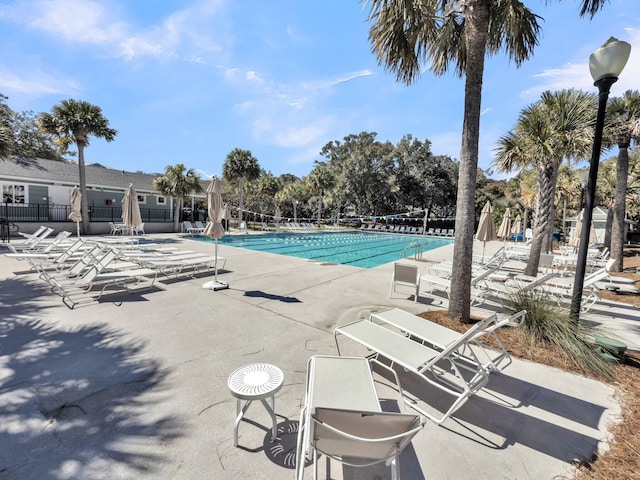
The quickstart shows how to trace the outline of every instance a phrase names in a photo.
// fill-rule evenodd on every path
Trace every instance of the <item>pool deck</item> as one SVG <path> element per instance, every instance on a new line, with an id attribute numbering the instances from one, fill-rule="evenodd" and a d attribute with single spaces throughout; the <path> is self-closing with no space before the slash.
<path id="1" fill-rule="evenodd" d="M 239 448 L 233 447 L 234 400 L 227 389 L 227 376 L 236 368 L 252 362 L 272 362 L 285 372 L 285 384 L 276 396 L 275 410 L 281 427 L 295 426 L 303 401 L 307 361 L 312 354 L 335 355 L 336 350 L 332 333 L 334 327 L 365 316 L 373 310 L 396 307 L 416 313 L 446 307 L 446 298 L 421 295 L 415 304 L 407 291 L 387 299 L 392 264 L 366 269 L 315 262 L 220 245 L 218 254 L 227 258 L 226 270 L 218 274 L 231 288 L 215 292 L 201 287 L 212 275 L 159 280 L 153 290 L 114 297 L 123 303 L 118 307 L 109 296 L 100 302 L 70 310 L 31 273 L 25 273 L 26 264 L 0 255 L 1 302 L 2 308 L 0 355 L 1 396 L 0 476 L 3 480 L 92 479 L 283 479 L 295 477 L 286 464 L 292 460 L 269 442 L 269 417 L 260 404 L 252 405 L 240 427 Z M 588 456 L 605 442 L 608 426 L 616 420 L 620 411 L 614 387 L 531 362 L 515 360 L 503 373 L 493 374 L 488 386 L 440 426 L 428 422 L 401 456 L 402 479 L 549 479 L 572 475 L 572 459 Z M 639 349 L 638 310 L 609 301 L 594 314 L 616 329 L 632 348 Z M 331 479 L 391 478 L 387 468 L 352 470 L 333 462 Z M 211 253 L 212 245 L 175 235 L 147 235 L 145 240 Z M 452 245 L 428 252 L 417 264 L 425 271 L 429 261 L 452 259 Z M 395 392 L 380 382 L 378 387 L 387 407 L 404 409 Z M 295 435 L 282 435 L 285 453 L 294 447 Z M 346 354 L 367 354 L 345 340 Z M 429 404 L 438 404 L 436 392 L 424 391 Z M 487 254 L 501 246 L 498 241 L 487 246 Z M 481 316 L 491 314 L 490 309 L 473 311 Z"/>

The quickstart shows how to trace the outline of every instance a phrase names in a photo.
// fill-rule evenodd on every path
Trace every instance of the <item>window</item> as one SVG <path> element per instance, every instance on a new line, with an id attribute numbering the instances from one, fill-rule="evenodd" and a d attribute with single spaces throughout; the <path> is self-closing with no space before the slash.
<path id="1" fill-rule="evenodd" d="M 147 196 L 138 194 L 137 197 L 138 203 L 141 204 L 146 204 L 146 197 Z"/>
<path id="2" fill-rule="evenodd" d="M 2 201 L 5 203 L 14 203 L 25 204 L 26 202 L 25 194 L 26 190 L 24 185 L 12 185 L 4 184 L 2 187 Z"/>
<path id="3" fill-rule="evenodd" d="M 157 204 L 160 205 L 166 205 L 166 198 L 163 196 L 158 196 L 157 199 Z"/>

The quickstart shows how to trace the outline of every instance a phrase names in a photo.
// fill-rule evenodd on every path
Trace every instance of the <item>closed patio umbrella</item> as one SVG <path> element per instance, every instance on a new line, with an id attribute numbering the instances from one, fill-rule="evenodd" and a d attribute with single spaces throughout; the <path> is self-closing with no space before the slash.
<path id="1" fill-rule="evenodd" d="M 135 228 L 136 230 L 142 223 L 142 221 L 137 194 L 132 184 L 130 184 L 122 200 L 122 219 L 125 227 L 131 236 Z"/>
<path id="2" fill-rule="evenodd" d="M 204 235 L 214 239 L 215 243 L 215 254 L 214 277 L 214 281 L 206 282 L 202 288 L 210 289 L 215 291 L 229 288 L 228 283 L 217 280 L 218 241 L 221 238 L 225 235 L 224 229 L 221 223 L 225 210 L 222 201 L 222 181 L 216 177 L 213 177 L 207 189 L 208 207 L 209 222 L 206 227 L 203 233 Z"/>
<path id="3" fill-rule="evenodd" d="M 72 221 L 76 222 L 77 228 L 77 233 L 78 239 L 80 236 L 80 228 L 78 223 L 82 221 L 81 210 L 81 205 L 82 195 L 80 189 L 76 186 L 71 190 L 70 195 L 70 203 L 71 211 L 68 218 Z"/>
<path id="4" fill-rule="evenodd" d="M 523 228 L 521 216 L 518 214 L 515 219 L 512 228 L 511 233 L 515 235 L 515 240 L 517 243 L 518 237 L 522 232 Z"/>
<path id="5" fill-rule="evenodd" d="M 493 210 L 489 201 L 487 201 L 481 213 L 478 229 L 476 235 L 476 239 L 483 242 L 482 258 L 482 262 L 484 262 L 486 243 L 488 241 L 496 240 L 498 238 L 492 215 Z"/>
<path id="6" fill-rule="evenodd" d="M 510 208 L 506 208 L 501 224 L 497 232 L 497 236 L 504 239 L 506 241 L 511 234 L 511 215 Z"/>
<path id="7" fill-rule="evenodd" d="M 580 239 L 582 231 L 583 222 L 584 214 L 584 209 L 582 209 L 576 218 L 576 226 L 571 240 L 568 245 L 578 248 L 580 244 Z M 589 239 L 589 244 L 597 242 L 594 226 L 592 221 L 591 225 Z"/>
<path id="8" fill-rule="evenodd" d="M 274 219 L 276 230 L 279 229 L 279 224 L 282 219 L 281 211 L 279 207 L 280 206 L 276 206 L 275 212 Z"/>

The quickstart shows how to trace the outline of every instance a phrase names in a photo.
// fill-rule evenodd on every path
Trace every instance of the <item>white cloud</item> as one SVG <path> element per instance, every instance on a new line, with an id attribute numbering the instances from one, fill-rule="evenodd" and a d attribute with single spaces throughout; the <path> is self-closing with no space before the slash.
<path id="1" fill-rule="evenodd" d="M 66 78 L 56 76 L 38 69 L 21 69 L 19 74 L 13 73 L 9 67 L 3 66 L 0 69 L 0 91 L 6 94 L 12 93 L 25 94 L 34 98 L 55 94 L 69 94 L 76 93 L 79 88 L 76 82 Z"/>
<path id="2" fill-rule="evenodd" d="M 31 2 L 20 0 L 10 6 L 0 6 L 0 18 L 9 19 L 30 29 L 39 31 L 75 44 L 89 44 L 102 46 L 109 54 L 129 60 L 144 56 L 171 58 L 197 59 L 200 63 L 204 63 L 204 55 L 211 52 L 220 52 L 221 48 L 219 43 L 210 32 L 214 31 L 211 20 L 219 11 L 224 4 L 224 0 L 204 0 L 168 16 L 161 24 L 144 27 L 134 25 L 130 22 L 118 17 L 120 10 L 113 2 L 85 0 L 40 0 Z"/>
<path id="3" fill-rule="evenodd" d="M 251 82 L 260 83 L 264 83 L 264 81 L 255 71 L 251 70 L 246 73 L 245 77 L 247 81 Z"/>
<path id="4" fill-rule="evenodd" d="M 126 28 L 124 24 L 114 18 L 110 18 L 110 9 L 102 2 L 79 0 L 58 0 L 54 1 L 42 0 L 35 2 L 17 4 L 17 10 L 24 20 L 28 28 L 41 31 L 78 43 L 111 44 L 115 40 L 121 38 Z"/>
<path id="5" fill-rule="evenodd" d="M 284 129 L 277 129 L 274 133 L 274 138 L 276 145 L 283 147 L 300 147 L 308 145 L 315 141 L 326 133 L 326 127 L 321 121 L 298 127 L 291 127 Z"/>
<path id="6" fill-rule="evenodd" d="M 534 101 L 538 99 L 541 93 L 547 90 L 559 90 L 573 88 L 589 91 L 595 91 L 587 60 L 578 63 L 568 62 L 557 68 L 548 68 L 533 76 L 538 81 L 534 86 L 521 92 L 521 97 L 527 100 Z M 612 95 L 617 95 L 629 89 L 637 89 L 637 79 L 640 75 L 640 30 L 627 28 L 625 37 L 620 39 L 628 42 L 632 45 L 630 58 L 618 82 L 611 88 Z"/>

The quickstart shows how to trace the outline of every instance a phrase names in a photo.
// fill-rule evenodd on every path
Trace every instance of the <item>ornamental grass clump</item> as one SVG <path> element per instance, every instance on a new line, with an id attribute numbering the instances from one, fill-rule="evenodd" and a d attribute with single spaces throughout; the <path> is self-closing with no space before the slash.
<path id="1" fill-rule="evenodd" d="M 540 346 L 553 345 L 557 347 L 567 355 L 567 361 L 575 364 L 583 372 L 592 374 L 603 379 L 612 380 L 615 376 L 598 348 L 587 340 L 593 337 L 593 328 L 582 322 L 571 322 L 569 315 L 569 310 L 560 306 L 542 291 L 524 291 L 512 296 L 509 307 L 516 311 L 527 310 L 526 320 L 519 330 L 528 344 Z"/>

